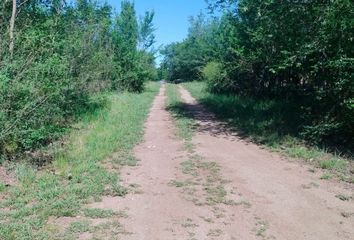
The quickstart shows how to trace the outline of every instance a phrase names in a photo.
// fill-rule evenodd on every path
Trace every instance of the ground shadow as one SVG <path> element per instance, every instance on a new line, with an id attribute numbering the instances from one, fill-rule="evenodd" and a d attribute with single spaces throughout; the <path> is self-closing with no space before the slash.
<path id="1" fill-rule="evenodd" d="M 173 113 L 176 118 L 185 118 L 192 119 L 194 123 L 193 128 L 196 131 L 200 133 L 206 133 L 217 137 L 226 138 L 233 141 L 240 140 L 250 140 L 248 135 L 243 131 L 227 123 L 218 120 L 216 116 L 205 108 L 203 105 L 198 103 L 194 104 L 183 103 L 179 102 L 179 103 L 168 106 L 167 110 Z"/>

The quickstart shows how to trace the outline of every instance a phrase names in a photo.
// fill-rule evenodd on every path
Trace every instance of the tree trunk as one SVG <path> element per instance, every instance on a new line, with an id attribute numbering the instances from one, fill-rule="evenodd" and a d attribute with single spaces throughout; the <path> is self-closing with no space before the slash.
<path id="1" fill-rule="evenodd" d="M 17 9 L 17 5 L 16 0 L 12 0 L 13 5 L 12 9 L 12 13 L 10 21 L 10 32 L 9 30 L 10 39 L 9 50 L 11 58 L 12 60 L 14 48 L 14 35 L 15 21 Z"/>

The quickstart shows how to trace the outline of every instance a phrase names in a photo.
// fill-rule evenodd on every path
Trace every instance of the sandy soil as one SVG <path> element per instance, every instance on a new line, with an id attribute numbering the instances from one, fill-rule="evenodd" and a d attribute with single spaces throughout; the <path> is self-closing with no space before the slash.
<path id="1" fill-rule="evenodd" d="M 308 171 L 308 167 L 282 158 L 278 155 L 262 149 L 229 129 L 202 106 L 195 101 L 188 91 L 181 87 L 179 89 L 186 108 L 189 110 L 197 125 L 192 142 L 194 146 L 193 150 L 186 149 L 183 140 L 177 138 L 174 120 L 166 109 L 165 85 L 162 85 L 159 95 L 155 99 L 145 126 L 145 134 L 143 142 L 135 148 L 135 155 L 140 161 L 137 167 L 125 167 L 120 175 L 124 186 L 134 186 L 137 192 L 128 194 L 125 198 L 115 197 L 104 197 L 103 201 L 91 207 L 124 211 L 128 216 L 120 220 L 125 232 L 118 239 L 137 240 L 197 240 L 212 239 L 229 240 L 268 239 L 308 239 L 319 240 L 354 239 L 354 200 L 342 201 L 336 195 L 353 196 L 353 186 L 333 181 L 319 180 L 318 174 Z"/>
<path id="2" fill-rule="evenodd" d="M 199 104 L 195 100 L 186 89 L 180 87 L 181 96 L 197 121 L 199 126 L 194 141 L 197 147 L 197 152 L 205 158 L 215 161 L 222 166 L 222 173 L 251 204 L 250 213 L 267 225 L 263 237 L 281 239 L 326 239 L 330 240 L 339 239 L 354 239 L 354 217 L 344 217 L 345 213 L 354 213 L 354 200 L 344 201 L 335 196 L 342 194 L 353 197 L 353 186 L 329 181 L 320 181 L 318 175 L 311 173 L 306 166 L 301 166 L 298 162 L 292 163 L 283 159 L 278 155 L 259 148 L 257 145 L 248 142 L 236 133 L 229 130 L 223 124 L 219 122 Z M 238 228 L 238 223 L 234 222 L 234 227 Z M 247 236 L 241 239 L 249 239 Z"/>

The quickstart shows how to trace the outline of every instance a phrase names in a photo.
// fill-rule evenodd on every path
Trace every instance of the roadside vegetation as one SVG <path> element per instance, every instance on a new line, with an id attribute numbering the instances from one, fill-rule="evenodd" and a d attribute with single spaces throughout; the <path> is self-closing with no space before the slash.
<path id="1" fill-rule="evenodd" d="M 249 0 L 208 1 L 211 12 L 218 13 L 210 16 L 202 14 L 191 18 L 188 36 L 182 41 L 168 45 L 160 52 L 165 56 L 158 73 L 164 78 L 174 83 L 198 81 L 184 84 L 195 97 L 221 118 L 237 128 L 244 137 L 280 150 L 295 158 L 303 158 L 321 168 L 338 173 L 343 180 L 353 183 L 354 123 L 354 83 L 353 79 L 354 53 L 353 33 L 351 25 L 354 14 L 354 3 L 347 0 L 322 3 L 313 1 L 295 4 L 288 2 Z M 330 174 L 323 177 L 328 179 Z"/>
<path id="2" fill-rule="evenodd" d="M 194 122 L 192 117 L 187 117 L 191 115 L 187 111 L 183 106 L 182 100 L 176 85 L 171 84 L 167 84 L 166 94 L 167 96 L 167 109 L 172 115 L 175 121 L 177 128 L 177 133 L 180 138 L 184 140 L 184 143 L 187 150 L 191 152 L 193 151 L 193 146 L 192 142 Z"/>
<path id="3" fill-rule="evenodd" d="M 273 150 L 278 151 L 289 157 L 303 160 L 325 171 L 321 179 L 328 179 L 333 177 L 337 177 L 346 182 L 354 183 L 354 164 L 351 159 L 340 155 L 336 155 L 331 152 L 319 147 L 307 145 L 304 141 L 289 134 L 280 134 L 279 130 L 283 128 L 295 127 L 301 124 L 296 113 L 286 103 L 273 100 L 264 100 L 262 101 L 248 97 L 229 94 L 222 94 L 210 93 L 207 89 L 207 84 L 204 82 L 189 82 L 183 84 L 199 102 L 206 106 L 210 110 L 216 114 L 218 118 L 228 123 L 230 127 L 239 132 L 241 136 L 245 137 L 254 142 L 264 145 Z"/>
<path id="4" fill-rule="evenodd" d="M 309 144 L 319 146 L 340 153 L 352 154 L 354 147 L 354 107 L 353 103 L 354 89 L 354 51 L 352 23 L 354 16 L 354 2 L 348 0 L 320 2 L 308 1 L 299 3 L 255 0 L 213 0 L 209 2 L 211 11 L 218 12 L 217 17 L 211 17 L 201 14 L 191 19 L 189 33 L 185 40 L 166 46 L 162 53 L 165 57 L 159 72 L 164 78 L 174 82 L 200 80 L 206 82 L 208 91 L 214 94 L 214 100 L 220 100 L 219 107 L 222 112 L 223 101 L 232 101 L 236 104 L 245 104 L 240 121 L 254 132 L 270 130 L 268 126 L 274 130 L 269 138 L 279 135 L 289 135 L 304 140 Z M 263 118 L 264 129 L 260 126 L 251 126 L 259 118 Z M 226 98 L 224 94 L 229 94 L 235 97 Z M 249 117 L 249 124 L 245 119 Z M 254 109 L 247 107 L 253 105 Z M 274 122 L 266 122 L 267 119 Z"/>
<path id="5" fill-rule="evenodd" d="M 77 239 L 79 232 L 68 231 L 66 235 L 58 235 L 60 226 L 49 226 L 47 222 L 49 218 L 84 216 L 89 218 L 108 217 L 119 213 L 110 212 L 94 209 L 85 209 L 84 204 L 99 200 L 104 196 L 124 196 L 128 190 L 120 185 L 119 177 L 116 171 L 110 171 L 104 166 L 108 163 L 117 167 L 127 164 L 126 159 L 132 159 L 131 150 L 140 141 L 143 134 L 143 124 L 147 116 L 151 103 L 159 88 L 159 83 L 149 83 L 143 93 L 127 93 L 115 94 L 111 93 L 104 95 L 107 102 L 105 107 L 88 112 L 81 116 L 80 121 L 75 125 L 75 129 L 65 140 L 65 146 L 54 150 L 53 162 L 40 171 L 27 163 L 7 163 L 6 168 L 13 171 L 17 184 L 14 186 L 0 189 L 0 193 L 3 198 L 0 203 L 0 239 Z M 90 230 L 90 225 L 86 222 L 85 227 L 86 231 Z M 128 164 L 135 164 L 129 161 Z"/>
<path id="6" fill-rule="evenodd" d="M 143 133 L 143 125 L 152 101 L 158 90 L 159 84 L 155 82 L 157 75 L 153 45 L 155 41 L 154 12 L 147 11 L 143 16 L 137 16 L 133 2 L 125 0 L 121 2 L 120 12 L 115 12 L 109 4 L 97 1 L 86 0 L 70 1 L 45 1 L 12 0 L 1 2 L 0 7 L 0 239 L 78 239 L 79 234 L 92 229 L 90 223 L 91 219 L 102 217 L 117 217 L 120 213 L 100 211 L 99 209 L 86 209 L 84 204 L 94 201 L 98 201 L 104 196 L 124 196 L 128 190 L 119 184 L 119 169 L 123 164 L 135 165 L 136 160 L 131 153 L 133 146 L 139 142 Z M 85 222 L 75 222 L 62 233 L 60 224 L 55 224 L 57 219 L 84 216 Z"/>
<path id="7" fill-rule="evenodd" d="M 92 101 L 92 95 L 109 91 L 121 92 L 125 91 L 136 92 L 142 92 L 144 88 L 144 81 L 156 80 L 156 74 L 153 45 L 155 41 L 153 21 L 154 13 L 148 12 L 140 18 L 136 15 L 133 2 L 127 1 L 122 1 L 120 13 L 115 13 L 110 5 L 89 0 L 69 1 L 38 1 L 3 1 L 0 5 L 0 137 L 0 161 L 28 158 L 37 158 L 39 154 L 37 150 L 52 143 L 60 138 L 70 127 L 74 123 L 77 116 L 97 106 L 96 102 Z"/>

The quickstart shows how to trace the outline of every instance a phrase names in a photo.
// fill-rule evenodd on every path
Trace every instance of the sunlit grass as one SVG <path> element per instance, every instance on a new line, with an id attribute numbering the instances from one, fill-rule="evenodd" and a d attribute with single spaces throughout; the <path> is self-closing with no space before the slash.
<path id="1" fill-rule="evenodd" d="M 0 239 L 51 239 L 51 233 L 46 230 L 45 226 L 49 217 L 75 216 L 81 212 L 82 205 L 91 199 L 98 199 L 106 194 L 118 196 L 123 195 L 126 191 L 119 185 L 119 176 L 115 173 L 104 168 L 101 162 L 115 153 L 123 163 L 124 158 L 132 158 L 131 150 L 141 140 L 143 133 L 143 123 L 147 116 L 151 103 L 159 88 L 159 83 L 149 83 L 145 92 L 141 94 L 125 93 L 118 94 L 108 93 L 104 96 L 108 103 L 105 107 L 86 114 L 82 118 L 71 133 L 65 140 L 65 147 L 58 150 L 51 165 L 42 170 L 38 170 L 25 163 L 13 165 L 15 174 L 19 184 L 4 190 L 7 197 L 0 204 Z M 7 210 L 2 212 L 1 208 Z"/>

